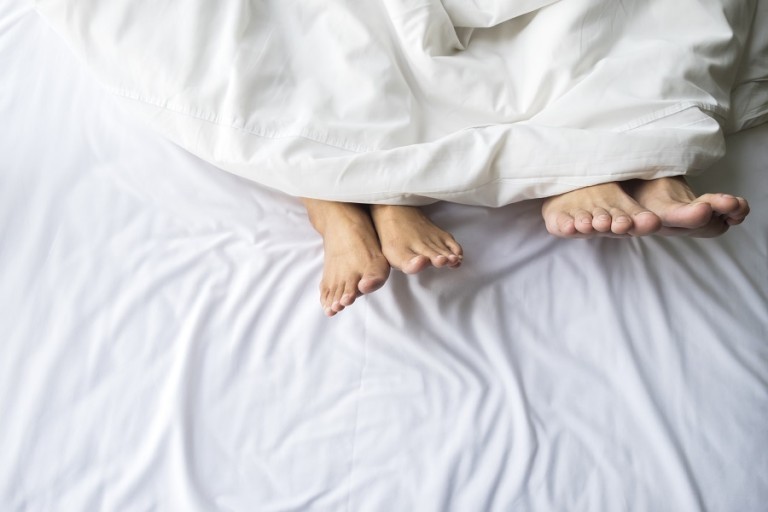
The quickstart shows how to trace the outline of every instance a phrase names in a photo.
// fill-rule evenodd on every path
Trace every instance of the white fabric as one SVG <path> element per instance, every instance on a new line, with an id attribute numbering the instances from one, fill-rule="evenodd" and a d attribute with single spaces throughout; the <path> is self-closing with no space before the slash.
<path id="1" fill-rule="evenodd" d="M 566 511 L 613 512 L 764 511 L 768 498 L 768 459 L 764 445 L 768 420 L 768 272 L 768 126 L 730 138 L 724 162 L 694 182 L 699 188 L 745 194 L 754 206 L 748 222 L 717 239 L 558 240 L 545 234 L 537 200 L 499 209 L 443 204 L 426 209 L 436 222 L 454 232 L 466 249 L 466 264 L 456 272 L 427 271 L 415 277 L 394 273 L 386 287 L 329 321 L 321 313 L 316 285 L 321 272 L 321 244 L 296 200 L 264 189 L 203 163 L 125 115 L 33 11 L 0 2 L 0 352 L 0 510 L 5 512 L 262 511 Z"/>
<path id="2" fill-rule="evenodd" d="M 744 45 L 744 50 L 731 99 L 732 107 L 727 124 L 727 130 L 733 133 L 768 121 L 768 0 L 757 0 L 752 24 L 752 28 Z"/>
<path id="3" fill-rule="evenodd" d="M 293 195 L 362 202 L 421 203 L 439 200 L 495 206 L 612 180 L 681 174 L 706 168 L 723 153 L 719 123 L 726 114 L 740 46 L 749 29 L 755 0 L 643 0 L 607 2 L 603 0 L 441 2 L 437 0 L 186 1 L 170 0 L 36 0 L 37 8 L 115 94 L 164 134 L 214 165 Z"/>

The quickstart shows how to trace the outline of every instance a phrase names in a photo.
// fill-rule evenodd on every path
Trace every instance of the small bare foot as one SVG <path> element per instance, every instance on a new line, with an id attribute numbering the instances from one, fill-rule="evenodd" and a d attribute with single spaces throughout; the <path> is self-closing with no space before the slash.
<path id="1" fill-rule="evenodd" d="M 596 235 L 615 236 L 641 236 L 655 233 L 661 226 L 661 219 L 646 207 L 642 206 L 626 193 L 618 183 L 612 182 L 575 190 L 561 195 L 549 198 L 542 204 L 542 212 L 548 232 L 558 237 L 571 238 L 588 238 Z"/>
<path id="2" fill-rule="evenodd" d="M 324 263 L 323 274 L 320 286 L 321 304 L 327 316 L 333 316 L 354 302 L 357 297 L 370 293 L 382 287 L 389 276 L 390 266 L 382 252 L 380 244 L 370 216 L 366 207 L 355 204 L 303 199 L 313 226 L 323 236 L 324 248 Z"/>
<path id="3" fill-rule="evenodd" d="M 382 246 L 382 251 L 387 260 L 392 266 L 408 274 L 415 274 L 428 266 L 456 268 L 461 264 L 463 257 L 462 248 L 450 234 L 439 228 L 424 215 L 419 208 L 406 206 L 371 205 L 371 215 Z"/>
<path id="4" fill-rule="evenodd" d="M 662 222 L 662 227 L 658 234 L 667 235 L 686 235 L 696 237 L 715 237 L 727 231 L 730 226 L 742 223 L 749 212 L 749 205 L 745 199 L 726 194 L 704 194 L 697 197 L 683 177 L 673 177 L 645 181 L 633 180 L 627 183 L 627 189 L 637 202 L 658 215 Z"/>

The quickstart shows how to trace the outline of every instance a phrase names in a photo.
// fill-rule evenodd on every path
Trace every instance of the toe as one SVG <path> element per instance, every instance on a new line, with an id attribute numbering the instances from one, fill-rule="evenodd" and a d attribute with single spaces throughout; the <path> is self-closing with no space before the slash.
<path id="1" fill-rule="evenodd" d="M 450 235 L 446 234 L 446 236 L 437 241 L 437 245 L 442 248 L 442 254 L 447 257 L 448 261 L 447 265 L 451 268 L 456 268 L 460 265 L 462 258 L 462 252 L 461 248 Z"/>
<path id="2" fill-rule="evenodd" d="M 344 307 L 352 305 L 357 297 L 358 291 L 357 287 L 359 283 L 352 280 L 349 282 L 347 282 L 345 287 L 343 291 L 339 303 Z"/>
<path id="3" fill-rule="evenodd" d="M 726 221 L 729 225 L 736 225 L 742 223 L 750 212 L 750 208 L 748 202 L 744 198 L 738 197 L 739 206 L 736 211 L 727 216 Z"/>
<path id="4" fill-rule="evenodd" d="M 575 230 L 582 234 L 591 234 L 593 231 L 593 218 L 591 213 L 585 210 L 578 210 L 572 214 L 574 221 L 574 226 Z"/>
<path id="5" fill-rule="evenodd" d="M 625 211 L 618 208 L 611 208 L 610 213 L 612 220 L 610 229 L 612 233 L 622 235 L 628 233 L 633 225 L 631 217 Z"/>
<path id="6" fill-rule="evenodd" d="M 430 258 L 431 263 L 433 266 L 437 268 L 441 268 L 449 264 L 449 262 L 448 257 L 445 256 L 441 254 L 439 254 L 435 256 Z"/>
<path id="7" fill-rule="evenodd" d="M 713 211 L 711 204 L 705 201 L 698 200 L 690 203 L 676 203 L 665 210 L 662 217 L 665 226 L 681 228 L 693 229 L 701 227 L 707 224 L 712 217 Z"/>
<path id="8" fill-rule="evenodd" d="M 342 282 L 338 284 L 333 293 L 332 297 L 330 301 L 330 307 L 334 312 L 338 313 L 344 309 L 344 305 L 341 304 L 341 301 L 346 284 Z"/>
<path id="9" fill-rule="evenodd" d="M 553 235 L 561 237 L 570 237 L 575 236 L 578 232 L 575 227 L 575 221 L 573 217 L 565 212 L 561 211 L 549 216 L 545 221 L 548 232 Z"/>
<path id="10" fill-rule="evenodd" d="M 739 199 L 733 195 L 718 193 L 716 194 L 703 194 L 693 201 L 693 203 L 697 203 L 702 202 L 707 203 L 711 206 L 713 213 L 724 215 L 728 215 L 736 212 L 739 210 L 740 204 Z"/>
<path id="11" fill-rule="evenodd" d="M 642 236 L 654 233 L 660 230 L 662 226 L 662 220 L 655 214 L 646 210 L 642 210 L 633 214 L 632 220 L 633 224 L 631 231 L 632 236 Z"/>
<path id="12" fill-rule="evenodd" d="M 438 268 L 451 264 L 451 260 L 452 252 L 443 244 L 441 240 L 437 240 L 435 241 L 430 241 L 425 249 L 422 253 L 430 259 L 432 265 Z"/>
<path id="13" fill-rule="evenodd" d="M 358 281 L 357 289 L 360 294 L 369 294 L 381 288 L 385 283 L 389 275 L 389 266 L 387 265 L 384 271 L 369 272 L 363 275 L 359 282 Z"/>
<path id="14" fill-rule="evenodd" d="M 402 271 L 407 274 L 414 274 L 419 272 L 425 269 L 431 262 L 429 258 L 423 255 L 415 255 L 407 261 L 401 268 Z"/>
<path id="15" fill-rule="evenodd" d="M 329 295 L 330 291 L 328 287 L 321 283 L 320 298 L 320 303 L 323 310 L 327 310 L 330 306 L 329 301 Z"/>
<path id="16" fill-rule="evenodd" d="M 417 253 L 406 247 L 403 247 L 397 244 L 385 244 L 383 248 L 384 255 L 391 266 L 405 273 L 410 274 L 418 272 L 429 264 L 429 259 Z"/>
<path id="17" fill-rule="evenodd" d="M 435 267 L 444 267 L 448 262 L 448 258 L 444 256 L 425 242 L 417 242 L 415 245 L 407 249 L 399 251 L 399 255 L 396 259 L 397 263 L 390 262 L 394 266 L 399 268 L 407 274 L 414 274 L 423 270 L 427 267 L 431 265 Z"/>
<path id="18" fill-rule="evenodd" d="M 603 233 L 610 231 L 612 222 L 611 216 L 608 211 L 603 208 L 598 207 L 593 209 L 592 214 L 592 226 L 594 230 L 598 232 Z"/>
<path id="19" fill-rule="evenodd" d="M 455 255 L 459 261 L 463 259 L 463 250 L 460 244 L 458 244 L 452 236 L 443 241 L 453 255 Z"/>

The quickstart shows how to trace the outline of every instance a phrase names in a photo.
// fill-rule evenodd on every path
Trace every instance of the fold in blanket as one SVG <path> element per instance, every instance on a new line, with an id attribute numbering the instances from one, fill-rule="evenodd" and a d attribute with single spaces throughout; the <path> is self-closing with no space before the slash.
<path id="1" fill-rule="evenodd" d="M 296 196 L 371 203 L 422 204 L 438 200 L 497 206 L 529 198 L 548 196 L 606 181 L 676 175 L 704 169 L 724 153 L 720 123 L 727 112 L 734 71 L 755 0 L 643 0 L 606 2 L 601 0 L 456 1 L 452 0 L 253 0 L 249 1 L 165 0 L 37 0 L 37 8 L 126 106 L 142 115 L 160 132 L 216 166 Z"/>

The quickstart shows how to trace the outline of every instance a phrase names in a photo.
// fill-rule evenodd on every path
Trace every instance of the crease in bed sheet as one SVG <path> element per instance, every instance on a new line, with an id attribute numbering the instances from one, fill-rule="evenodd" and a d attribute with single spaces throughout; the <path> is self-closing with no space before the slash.
<path id="1" fill-rule="evenodd" d="M 369 325 L 368 321 L 369 307 L 367 296 L 361 300 L 355 301 L 362 303 L 358 305 L 364 308 L 362 325 L 363 327 L 362 332 L 355 336 L 354 343 L 361 342 L 363 349 L 363 361 L 361 365 L 355 403 L 356 403 L 352 429 L 352 434 L 349 469 L 347 475 L 346 489 L 345 510 L 350 511 L 354 511 L 351 505 L 355 481 L 355 474 L 356 454 L 359 430 L 361 401 L 363 400 L 363 389 L 369 362 L 368 356 L 369 348 Z"/>
<path id="2" fill-rule="evenodd" d="M 717 119 L 725 116 L 739 49 L 737 42 L 745 38 L 755 1 L 717 0 L 668 2 L 664 0 L 606 3 L 598 0 L 457 3 L 429 0 L 416 5 L 400 0 L 309 2 L 300 3 L 270 1 L 227 3 L 213 10 L 204 0 L 185 6 L 171 0 L 152 5 L 123 1 L 106 3 L 95 0 L 37 0 L 35 6 L 110 89 L 143 102 L 126 105 L 167 137 L 219 167 L 293 195 L 331 199 L 423 204 L 439 200 L 494 206 L 550 195 L 612 179 L 649 178 L 700 171 L 722 156 L 722 136 Z M 691 126 L 686 116 L 662 129 L 623 131 L 625 127 L 643 123 L 665 109 L 694 110 L 696 104 L 701 122 Z M 225 124 L 210 126 L 173 110 Z M 456 32 L 467 27 L 473 31 L 460 42 Z M 175 23 L 155 26 L 171 15 Z"/>

